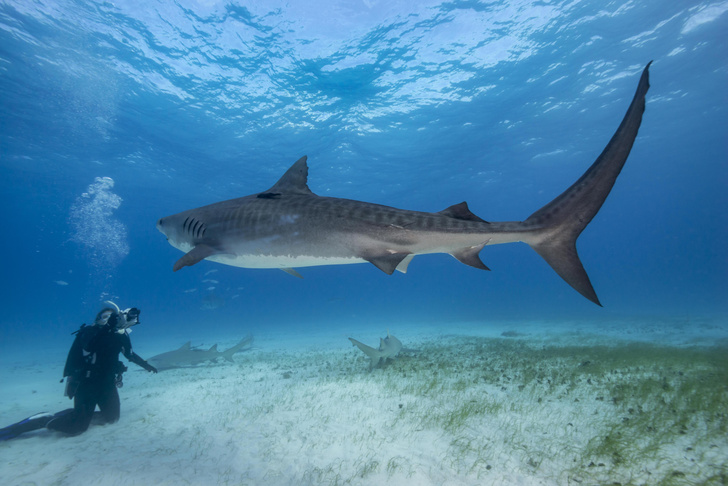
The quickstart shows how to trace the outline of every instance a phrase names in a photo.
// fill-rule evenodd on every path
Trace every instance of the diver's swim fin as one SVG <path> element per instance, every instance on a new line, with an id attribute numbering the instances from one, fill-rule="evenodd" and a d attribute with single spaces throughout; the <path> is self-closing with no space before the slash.
<path id="1" fill-rule="evenodd" d="M 34 415 L 0 430 L 0 441 L 8 440 L 16 437 L 21 434 L 39 429 L 44 428 L 47 424 L 55 415 L 47 412 L 43 412 L 38 414 Z"/>

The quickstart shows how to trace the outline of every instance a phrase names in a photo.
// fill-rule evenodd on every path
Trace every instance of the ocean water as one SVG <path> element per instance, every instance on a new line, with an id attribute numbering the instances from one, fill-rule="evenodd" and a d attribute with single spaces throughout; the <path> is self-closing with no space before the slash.
<path id="1" fill-rule="evenodd" d="M 455 328 L 478 335 L 489 329 L 537 329 L 540 334 L 625 329 L 655 341 L 654 331 L 681 342 L 714 342 L 724 339 L 728 313 L 728 190 L 728 1 L 368 1 L 296 2 L 4 0 L 0 2 L 0 148 L 3 278 L 0 349 L 16 365 L 52 355 L 58 376 L 74 329 L 91 321 L 105 299 L 143 310 L 132 338 L 142 357 L 188 341 L 207 346 L 219 338 L 234 341 L 248 332 L 294 340 L 324 333 L 327 345 L 352 353 L 345 332 L 356 328 L 371 340 L 391 330 L 427 328 L 437 335 Z M 641 72 L 650 60 L 650 86 L 642 125 L 629 159 L 606 203 L 578 240 L 579 253 L 603 306 L 595 306 L 564 283 L 536 253 L 522 243 L 485 247 L 480 256 L 492 272 L 477 271 L 445 255 L 416 256 L 406 274 L 387 275 L 369 264 L 302 268 L 300 280 L 280 271 L 237 268 L 206 261 L 173 273 L 172 266 L 181 255 L 154 226 L 159 218 L 189 209 L 266 190 L 301 156 L 308 155 L 310 187 L 315 194 L 366 201 L 412 210 L 437 211 L 465 200 L 476 215 L 488 221 L 523 220 L 573 183 L 594 161 L 617 128 L 631 100 Z M 2 417 L 22 415 L 23 396 Z M 51 389 L 54 379 L 34 386 Z M 28 414 L 37 411 L 29 395 Z"/>

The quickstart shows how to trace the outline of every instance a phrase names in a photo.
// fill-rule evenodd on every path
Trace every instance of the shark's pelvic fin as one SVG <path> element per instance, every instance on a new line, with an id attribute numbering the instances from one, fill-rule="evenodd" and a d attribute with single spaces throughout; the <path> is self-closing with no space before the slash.
<path id="1" fill-rule="evenodd" d="M 303 279 L 303 277 L 299 272 L 292 268 L 286 267 L 282 267 L 281 270 L 297 278 Z"/>
<path id="2" fill-rule="evenodd" d="M 603 205 L 627 159 L 637 135 L 645 108 L 645 97 L 649 87 L 649 73 L 650 61 L 644 69 L 634 97 L 619 127 L 601 154 L 581 178 L 559 196 L 530 216 L 524 223 L 528 225 L 539 226 L 545 228 L 533 238 L 526 242 L 571 286 L 589 300 L 601 306 L 598 298 L 578 256 L 576 248 L 577 238 Z"/>
<path id="3" fill-rule="evenodd" d="M 374 255 L 363 255 L 360 257 L 371 263 L 381 270 L 390 275 L 396 270 L 399 269 L 400 265 L 409 257 L 410 257 L 404 265 L 404 271 L 411 260 L 411 254 L 407 253 L 387 253 L 387 252 Z"/>
<path id="4" fill-rule="evenodd" d="M 175 272 L 186 266 L 191 266 L 208 257 L 221 252 L 205 244 L 199 244 L 188 252 L 174 264 L 173 269 Z"/>
<path id="5" fill-rule="evenodd" d="M 396 268 L 396 270 L 402 273 L 406 273 L 407 271 L 408 266 L 414 257 L 416 255 L 412 254 L 408 254 L 399 264 Z"/>

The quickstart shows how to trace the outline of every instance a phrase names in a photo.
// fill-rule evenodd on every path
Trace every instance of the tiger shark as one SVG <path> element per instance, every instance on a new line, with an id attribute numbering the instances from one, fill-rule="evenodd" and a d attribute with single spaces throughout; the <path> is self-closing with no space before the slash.
<path id="1" fill-rule="evenodd" d="M 173 272 L 205 259 L 233 266 L 249 268 L 278 268 L 300 278 L 295 268 L 312 266 L 351 264 L 368 262 L 390 275 L 396 270 L 405 273 L 414 256 L 435 253 L 448 253 L 462 263 L 478 269 L 489 270 L 478 255 L 485 246 L 523 241 L 536 251 L 572 288 L 597 305 L 601 304 L 577 253 L 576 240 L 603 205 L 628 157 L 641 125 L 649 83 L 650 62 L 643 71 L 634 96 L 618 128 L 600 155 L 579 179 L 561 194 L 523 221 L 490 222 L 482 219 L 471 212 L 465 201 L 438 212 L 419 212 L 364 202 L 316 195 L 309 189 L 307 157 L 302 157 L 268 190 L 243 197 L 212 204 L 159 219 L 156 225 L 171 245 L 186 253 L 173 265 Z"/>
<path id="2" fill-rule="evenodd" d="M 148 361 L 160 371 L 177 368 L 190 367 L 202 363 L 210 361 L 215 361 L 220 358 L 233 362 L 232 356 L 237 353 L 245 350 L 252 345 L 253 337 L 249 335 L 243 339 L 234 346 L 222 352 L 217 350 L 217 343 L 206 350 L 202 349 L 192 348 L 190 342 L 186 343 L 178 349 L 160 354 L 149 358 Z"/>

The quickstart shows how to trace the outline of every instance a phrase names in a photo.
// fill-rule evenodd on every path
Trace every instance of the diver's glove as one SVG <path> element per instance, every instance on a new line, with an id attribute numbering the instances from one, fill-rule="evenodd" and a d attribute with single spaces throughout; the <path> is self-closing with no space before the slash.
<path id="1" fill-rule="evenodd" d="M 66 396 L 70 399 L 73 399 L 78 389 L 81 382 L 80 378 L 75 375 L 71 375 L 66 378 L 66 384 L 64 392 L 64 396 Z"/>
<path id="2" fill-rule="evenodd" d="M 143 361 L 143 363 L 139 365 L 142 366 L 145 370 L 155 374 L 158 373 L 158 370 L 153 366 L 146 361 Z"/>
<path id="3" fill-rule="evenodd" d="M 159 371 L 155 367 L 151 365 L 145 360 L 138 355 L 136 353 L 132 352 L 128 359 L 132 362 L 140 366 L 146 370 L 153 373 L 157 373 Z"/>

